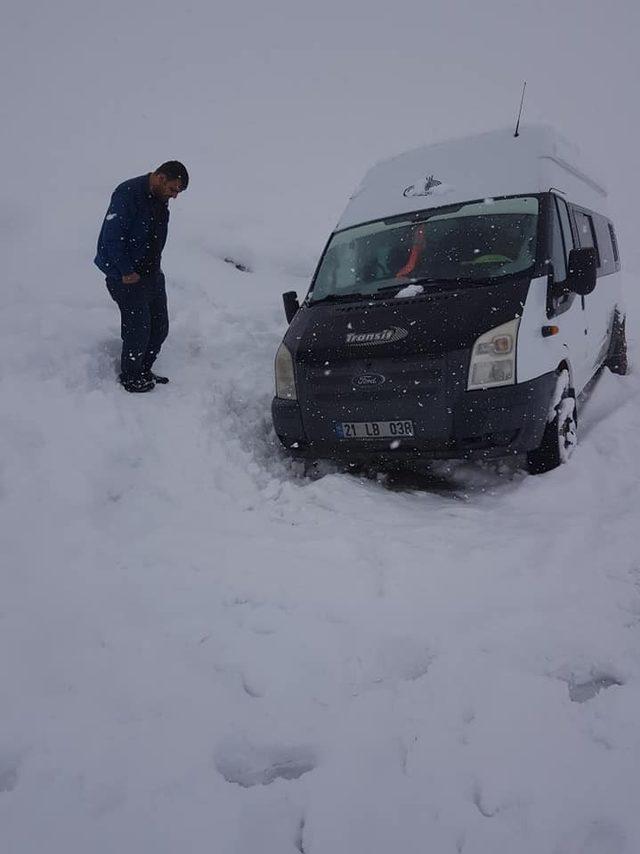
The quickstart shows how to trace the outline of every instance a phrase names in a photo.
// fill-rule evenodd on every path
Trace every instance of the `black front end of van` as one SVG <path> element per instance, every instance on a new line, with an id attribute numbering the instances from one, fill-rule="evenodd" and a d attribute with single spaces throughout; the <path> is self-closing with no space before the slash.
<path id="1" fill-rule="evenodd" d="M 531 278 L 525 277 L 506 286 L 474 286 L 460 290 L 442 290 L 411 297 L 304 304 L 294 317 L 283 342 L 291 358 L 296 385 L 289 398 L 275 396 L 272 406 L 273 425 L 281 443 L 295 455 L 384 465 L 414 463 L 440 458 L 483 458 L 521 453 L 539 447 L 555 382 L 553 373 L 525 383 L 467 390 L 472 348 L 480 335 L 521 315 Z"/>

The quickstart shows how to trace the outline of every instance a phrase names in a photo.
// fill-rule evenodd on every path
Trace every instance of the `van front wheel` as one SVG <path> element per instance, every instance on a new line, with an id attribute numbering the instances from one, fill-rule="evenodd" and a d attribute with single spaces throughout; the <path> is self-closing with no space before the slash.
<path id="1" fill-rule="evenodd" d="M 575 395 L 571 387 L 568 371 L 562 370 L 558 377 L 553 397 L 551 410 L 553 416 L 546 426 L 540 446 L 527 454 L 527 467 L 530 474 L 538 474 L 550 471 L 567 462 L 577 444 L 577 412 Z"/>

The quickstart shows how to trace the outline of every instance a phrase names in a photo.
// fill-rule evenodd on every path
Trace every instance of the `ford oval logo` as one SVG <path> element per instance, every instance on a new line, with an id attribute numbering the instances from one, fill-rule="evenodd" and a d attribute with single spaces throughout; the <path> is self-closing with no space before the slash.
<path id="1" fill-rule="evenodd" d="M 386 379 L 384 375 L 370 373 L 372 374 L 362 374 L 352 378 L 352 382 L 353 386 L 362 388 L 363 387 L 369 387 L 378 386 L 384 383 Z"/>

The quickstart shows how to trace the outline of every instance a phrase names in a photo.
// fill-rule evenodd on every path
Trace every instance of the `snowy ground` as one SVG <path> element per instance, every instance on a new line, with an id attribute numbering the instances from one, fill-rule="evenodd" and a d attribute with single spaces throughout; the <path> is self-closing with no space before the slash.
<path id="1" fill-rule="evenodd" d="M 189 270 L 168 275 L 174 327 L 160 361 L 173 383 L 146 396 L 128 396 L 112 381 L 118 348 L 116 311 L 98 281 L 73 308 L 56 294 L 36 307 L 23 303 L 2 319 L 2 487 L 4 572 L 0 627 L 3 685 L 0 749 L 0 821 L 6 854 L 42 851 L 239 852 L 328 854 L 404 852 L 630 854 L 640 848 L 636 777 L 640 754 L 640 548 L 637 543 L 637 508 L 640 497 L 640 379 L 603 376 L 583 413 L 581 446 L 569 466 L 538 479 L 504 466 L 440 465 L 430 478 L 387 483 L 338 472 L 307 479 L 280 452 L 269 424 L 273 355 L 285 326 L 278 293 L 305 281 L 275 270 L 245 274 L 205 252 L 173 260 Z M 32 347 L 24 345 L 27 327 L 41 333 Z"/>
<path id="2" fill-rule="evenodd" d="M 550 120 L 570 136 L 590 143 L 601 165 L 608 166 L 628 285 L 633 360 L 638 354 L 636 118 L 632 108 L 638 71 L 637 4 L 623 0 L 614 16 L 601 3 L 509 2 L 403 2 L 381 10 L 356 2 L 233 4 L 61 0 L 57 4 L 9 2 L 1 33 L 2 136 L 0 351 L 0 849 L 3 854 L 633 854 L 640 852 L 637 770 L 640 766 L 640 376 L 603 375 L 581 416 L 581 443 L 569 466 L 536 479 L 505 465 L 438 465 L 428 478 L 375 479 L 325 468 L 310 478 L 283 455 L 270 429 L 274 354 L 285 328 L 280 293 L 306 291 L 310 270 L 348 195 L 372 160 L 433 139 L 505 125 L 525 75 L 532 83 L 528 118 Z M 91 262 L 97 231 L 114 185 L 168 158 L 181 157 L 192 171 L 192 187 L 173 204 L 166 264 L 172 329 L 158 365 L 173 381 L 148 395 L 129 396 L 113 382 L 119 346 L 117 312 Z M 251 267 L 245 274 L 223 260 L 227 255 Z"/>

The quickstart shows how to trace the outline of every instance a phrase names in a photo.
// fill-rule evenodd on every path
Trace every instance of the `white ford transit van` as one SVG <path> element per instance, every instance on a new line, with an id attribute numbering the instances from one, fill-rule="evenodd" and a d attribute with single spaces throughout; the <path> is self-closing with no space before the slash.
<path id="1" fill-rule="evenodd" d="M 293 292 L 283 295 L 289 327 L 276 356 L 276 393 L 272 407 L 273 424 L 282 444 L 297 455 L 377 463 L 414 463 L 435 458 L 465 458 L 522 455 L 532 473 L 547 471 L 566 461 L 577 443 L 579 395 L 604 364 L 617 373 L 626 373 L 625 311 L 622 304 L 620 262 L 614 227 L 606 214 L 606 191 L 577 165 L 572 148 L 548 127 L 524 127 L 518 136 L 503 130 L 413 150 L 372 167 L 349 202 L 324 251 L 302 306 Z"/>

